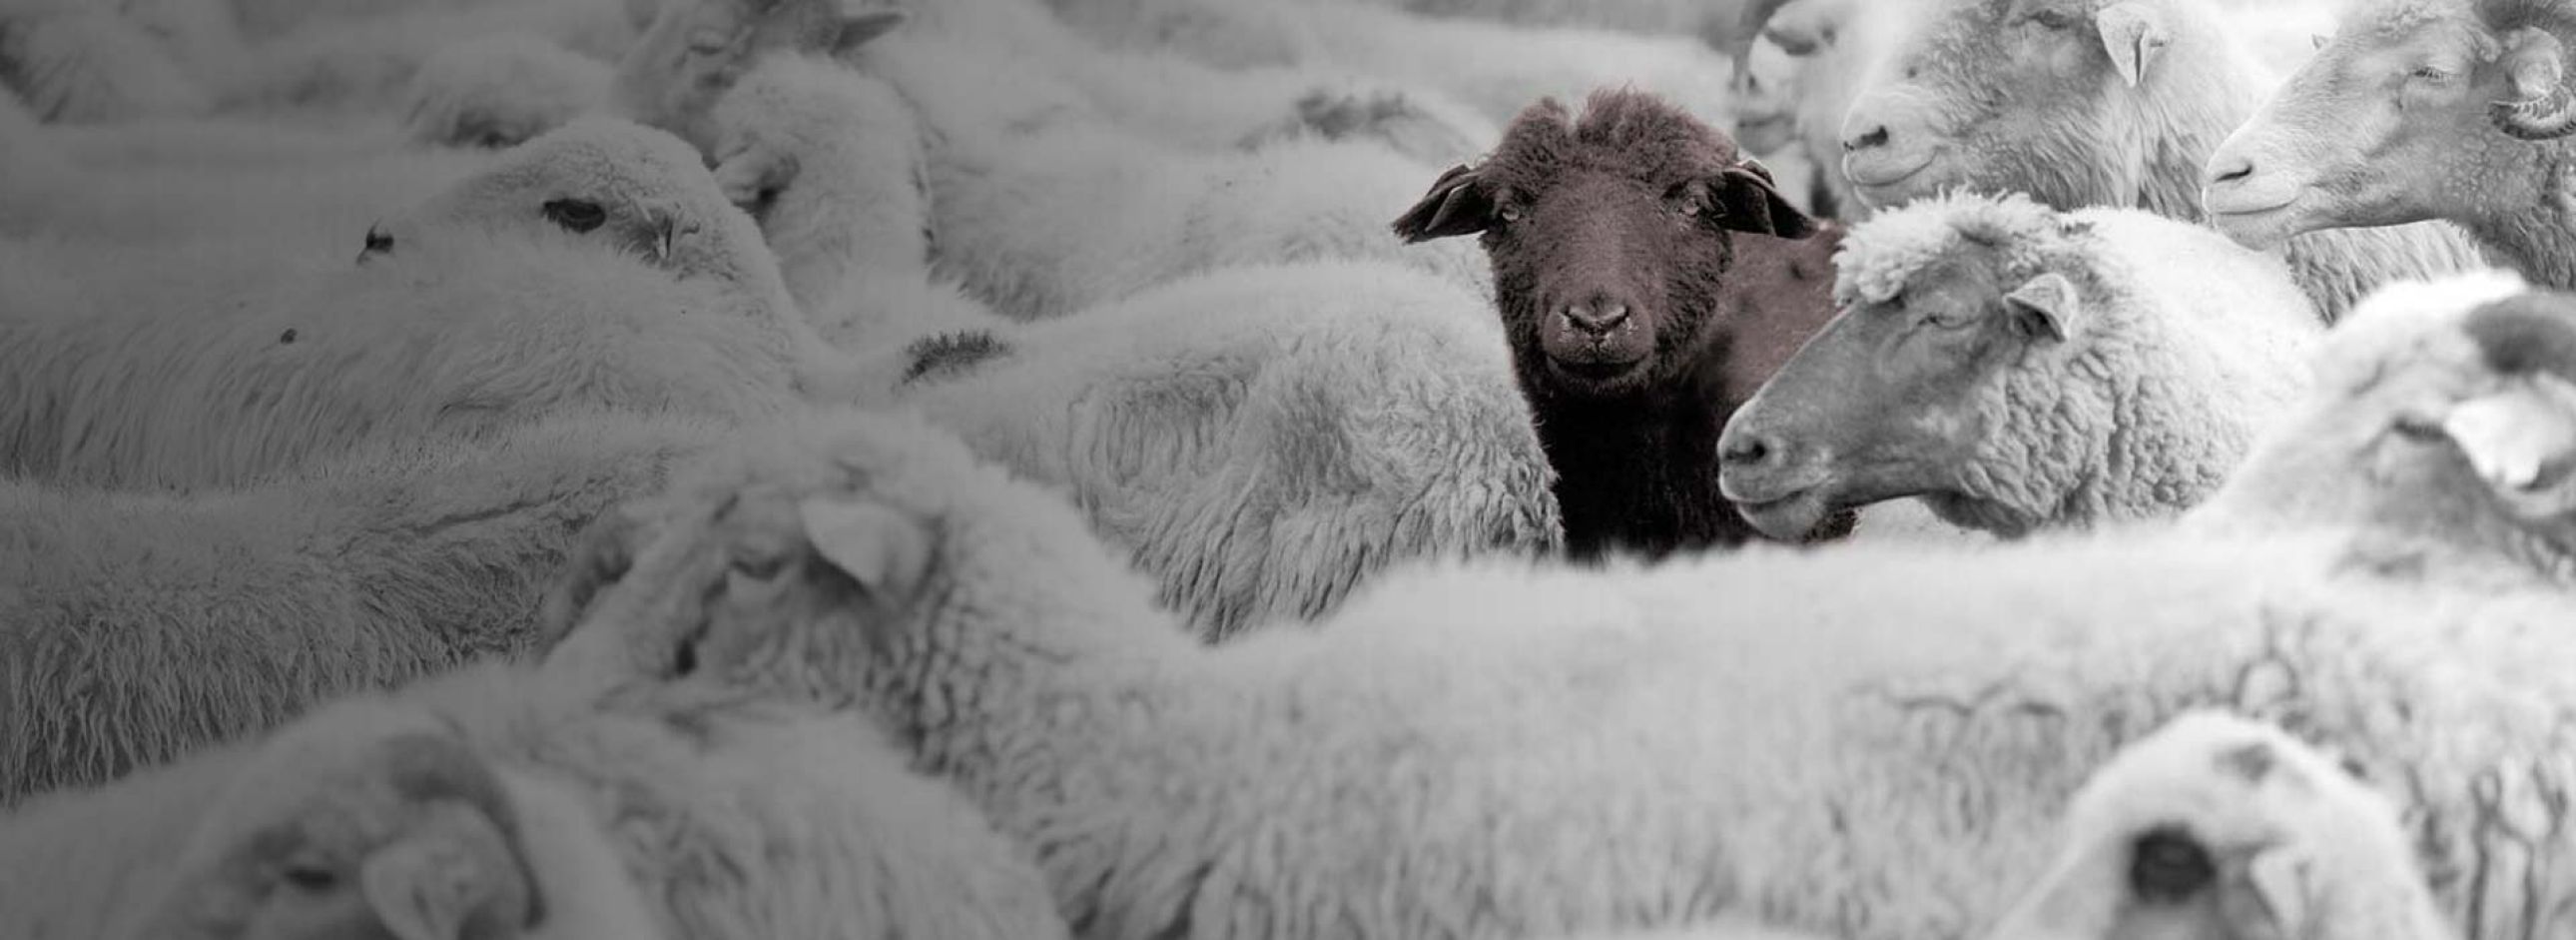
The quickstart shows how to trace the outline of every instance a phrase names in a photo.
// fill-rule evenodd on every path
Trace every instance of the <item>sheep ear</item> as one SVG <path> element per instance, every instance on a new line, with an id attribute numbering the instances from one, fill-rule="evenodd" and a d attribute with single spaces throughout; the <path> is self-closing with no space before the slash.
<path id="1" fill-rule="evenodd" d="M 2570 489 L 2576 478 L 2576 386 L 2546 373 L 2532 373 L 2510 383 L 2506 389 L 2452 406 L 2440 426 L 2483 481 L 2501 497 L 2519 502 L 2560 489 Z"/>
<path id="2" fill-rule="evenodd" d="M 922 522 L 878 502 L 813 496 L 802 501 L 797 508 L 807 536 L 817 553 L 876 597 L 891 599 L 907 598 L 927 575 L 932 557 L 933 536 Z"/>
<path id="3" fill-rule="evenodd" d="M 2309 915 L 2310 878 L 2306 860 L 2290 848 L 2278 845 L 2262 849 L 2243 862 L 2241 869 L 2222 878 L 2216 898 L 2220 915 L 2233 929 L 2231 935 L 2248 940 L 2277 940 L 2305 936 Z"/>
<path id="4" fill-rule="evenodd" d="M 1711 190 L 1721 209 L 1717 222 L 1722 227 L 1737 231 L 1794 239 L 1805 239 L 1816 231 L 1815 221 L 1780 194 L 1766 167 L 1751 158 L 1741 158 L 1737 164 L 1722 171 Z"/>
<path id="5" fill-rule="evenodd" d="M 1461 163 L 1443 172 L 1421 199 L 1391 223 L 1394 233 L 1407 244 L 1440 238 L 1481 233 L 1490 227 L 1496 207 L 1474 168 Z"/>
<path id="6" fill-rule="evenodd" d="M 841 18 L 831 44 L 831 54 L 837 57 L 852 54 L 869 43 L 895 30 L 908 20 L 906 11 L 894 9 L 879 9 L 850 14 Z"/>
<path id="7" fill-rule="evenodd" d="M 2052 271 L 2035 276 L 2003 298 L 2006 304 L 2015 314 L 2026 335 L 2047 337 L 2062 342 L 2071 336 L 2076 316 L 2080 313 L 2080 296 L 2072 283 L 2062 275 Z"/>
<path id="8" fill-rule="evenodd" d="M 2134 88 L 2141 84 L 2170 40 L 2170 35 L 2160 15 L 2142 4 L 2122 1 L 2105 8 L 2096 14 L 2094 19 L 2100 38 L 2116 69 L 2128 87 Z"/>
<path id="9" fill-rule="evenodd" d="M 413 840 L 392 844 L 368 857 L 361 867 L 359 882 L 360 893 L 389 933 L 398 940 L 459 940 L 480 899 L 471 860 L 459 858 L 438 843 Z"/>

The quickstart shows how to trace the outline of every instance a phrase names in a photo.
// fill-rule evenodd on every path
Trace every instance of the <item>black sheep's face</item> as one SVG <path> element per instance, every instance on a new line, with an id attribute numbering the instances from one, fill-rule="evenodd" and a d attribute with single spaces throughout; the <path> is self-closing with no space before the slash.
<path id="1" fill-rule="evenodd" d="M 1407 241 L 1477 233 L 1493 264 L 1498 302 L 1525 385 L 1583 398 L 1620 397 L 1666 383 L 1689 362 L 1689 352 L 1715 308 L 1733 255 L 1733 231 L 1802 237 L 1810 221 L 1781 198 L 1757 163 L 1728 163 L 1708 172 L 1646 173 L 1578 164 L 1540 173 L 1453 169 L 1395 227 Z"/>

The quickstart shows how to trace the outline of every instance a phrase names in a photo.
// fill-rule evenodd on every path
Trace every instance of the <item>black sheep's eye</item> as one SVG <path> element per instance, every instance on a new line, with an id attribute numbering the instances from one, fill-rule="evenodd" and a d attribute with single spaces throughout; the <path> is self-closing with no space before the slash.
<path id="1" fill-rule="evenodd" d="M 1518 222 L 1522 217 L 1522 211 L 1517 205 L 1505 204 L 1497 209 L 1497 217 L 1506 224 Z"/>
<path id="2" fill-rule="evenodd" d="M 2139 898 L 2148 902 L 2169 904 L 2183 901 L 2209 885 L 2214 879 L 2214 865 L 2205 850 L 2194 840 L 2177 828 L 2159 827 L 2139 837 L 2133 846 L 2129 877 L 2132 889 Z"/>
<path id="3" fill-rule="evenodd" d="M 587 233 L 600 227 L 605 221 L 605 212 L 597 203 L 569 198 L 548 201 L 541 206 L 544 218 L 574 233 Z"/>
<path id="4" fill-rule="evenodd" d="M 331 890 L 339 884 L 337 874 L 327 869 L 309 865 L 294 865 L 284 869 L 283 878 L 288 886 L 304 892 L 323 892 Z"/>
<path id="5" fill-rule="evenodd" d="M 762 581 L 772 580 L 784 571 L 788 560 L 784 555 L 773 553 L 739 555 L 732 563 L 733 571 L 741 576 Z"/>

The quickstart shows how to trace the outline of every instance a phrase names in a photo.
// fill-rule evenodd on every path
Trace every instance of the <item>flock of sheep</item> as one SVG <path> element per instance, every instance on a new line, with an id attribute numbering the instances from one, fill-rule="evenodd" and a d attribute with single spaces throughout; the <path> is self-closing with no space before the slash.
<path id="1" fill-rule="evenodd" d="M 0 936 L 12 939 L 1490 938 L 1508 940 L 2543 940 L 2576 928 L 2576 78 L 2576 0 L 0 0 Z"/>

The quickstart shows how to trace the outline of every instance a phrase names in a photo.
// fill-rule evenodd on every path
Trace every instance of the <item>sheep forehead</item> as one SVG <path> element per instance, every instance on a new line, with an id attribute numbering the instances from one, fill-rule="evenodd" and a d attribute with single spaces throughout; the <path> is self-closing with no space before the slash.
<path id="1" fill-rule="evenodd" d="M 1851 227 L 1835 257 L 1836 279 L 1834 294 L 1838 305 L 1885 302 L 1904 289 L 1913 277 L 1958 252 L 1973 240 L 1995 247 L 2007 270 L 2037 265 L 2037 249 L 2060 238 L 2058 213 L 2019 194 L 1997 197 L 1951 192 L 1928 197 L 1878 214 Z"/>
<path id="2" fill-rule="evenodd" d="M 1557 174 L 1570 169 L 1589 169 L 1657 183 L 1714 175 L 1739 159 L 1731 139 L 1666 100 L 1644 92 L 1618 89 L 1593 93 L 1578 116 L 1553 99 L 1546 99 L 1517 115 L 1483 168 L 1503 187 L 1531 191 L 1544 190 Z"/>
<path id="3" fill-rule="evenodd" d="M 2076 797 L 2069 817 L 2080 831 L 2131 836 L 2157 825 L 2180 824 L 2215 849 L 2250 847 L 2276 842 L 2284 835 L 2307 828 L 2318 797 L 2346 792 L 2344 772 L 2323 754 L 2276 727 L 2222 712 L 2200 711 L 2184 714 L 2127 747 L 2101 768 Z M 2237 756 L 2250 748 L 2261 748 L 2270 764 L 2260 780 L 2249 778 L 2237 765 Z"/>

